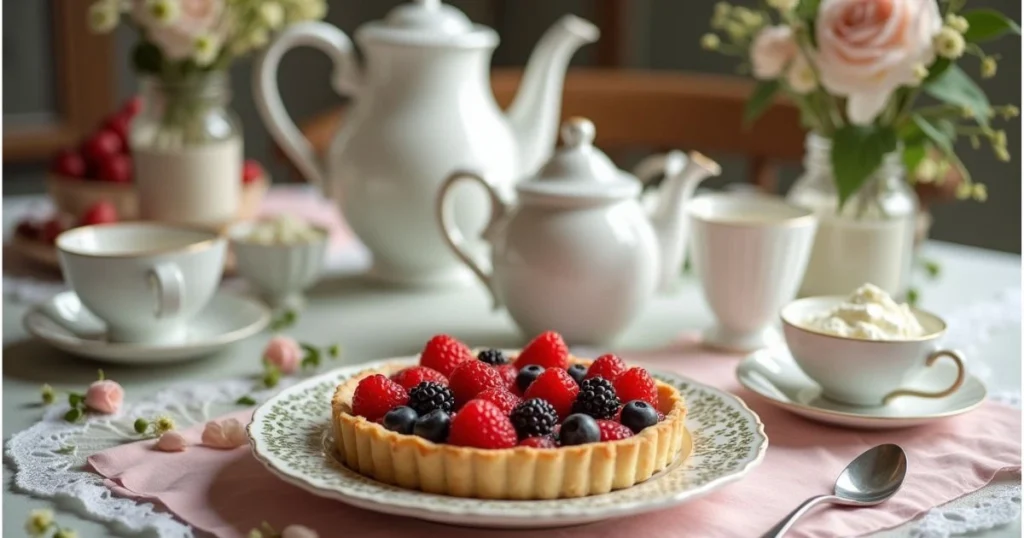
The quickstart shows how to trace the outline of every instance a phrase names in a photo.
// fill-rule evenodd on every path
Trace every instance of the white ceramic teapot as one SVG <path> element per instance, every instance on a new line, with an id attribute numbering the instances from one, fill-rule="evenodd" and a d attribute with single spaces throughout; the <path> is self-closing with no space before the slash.
<path id="1" fill-rule="evenodd" d="M 274 138 L 308 180 L 321 186 L 328 197 L 339 202 L 345 219 L 374 255 L 372 274 L 392 282 L 426 285 L 473 279 L 447 248 L 434 221 L 434 199 L 441 182 L 455 169 L 467 168 L 482 171 L 501 191 L 511 193 L 514 180 L 533 174 L 549 156 L 557 131 L 564 74 L 573 53 L 583 44 L 595 41 L 600 33 L 593 24 L 572 15 L 565 16 L 542 36 L 529 61 L 518 94 L 506 115 L 498 108 L 489 84 L 489 62 L 499 36 L 490 28 L 472 23 L 462 12 L 437 0 L 420 0 L 395 7 L 384 20 L 360 26 L 355 36 L 365 55 L 365 69 L 358 65 L 351 42 L 341 30 L 322 22 L 301 23 L 285 30 L 259 59 L 255 72 L 255 98 L 263 119 Z M 324 165 L 319 164 L 309 143 L 302 137 L 282 105 L 276 82 L 279 60 L 288 49 L 301 45 L 316 47 L 329 54 L 335 63 L 334 90 L 355 100 L 329 149 Z M 477 235 L 486 221 L 486 198 L 477 192 L 460 193 L 454 211 L 461 230 Z"/>
<path id="2" fill-rule="evenodd" d="M 474 172 L 455 172 L 443 185 L 438 200 L 437 215 L 451 249 L 481 280 L 493 296 L 496 309 L 503 305 L 528 337 L 546 330 L 557 330 L 572 344 L 607 344 L 629 324 L 659 287 L 665 288 L 680 276 L 688 225 L 683 209 L 701 180 L 720 173 L 718 164 L 694 151 L 688 157 L 678 150 L 650 157 L 638 165 L 636 177 L 618 169 L 607 156 L 593 145 L 595 127 L 588 119 L 570 119 L 561 129 L 564 145 L 534 178 L 517 184 L 518 204 L 513 207 L 485 175 Z M 492 246 L 491 263 L 483 263 L 463 247 L 467 241 L 453 220 L 450 190 L 464 179 L 475 180 L 487 188 L 492 204 L 491 221 L 483 236 Z M 651 211 L 645 210 L 639 200 L 642 184 L 660 174 L 666 175 Z"/>

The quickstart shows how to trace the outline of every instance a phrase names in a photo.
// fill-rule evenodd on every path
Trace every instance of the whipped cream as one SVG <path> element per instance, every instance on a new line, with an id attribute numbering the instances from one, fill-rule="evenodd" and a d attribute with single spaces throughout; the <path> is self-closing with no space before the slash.
<path id="1" fill-rule="evenodd" d="M 926 332 L 908 304 L 899 304 L 883 290 L 869 283 L 857 289 L 847 300 L 826 313 L 808 318 L 803 324 L 806 328 L 831 335 L 870 340 L 899 340 L 923 336 Z"/>
<path id="2" fill-rule="evenodd" d="M 261 220 L 255 223 L 245 238 L 249 242 L 268 245 L 292 244 L 313 242 L 321 239 L 323 235 L 322 231 L 302 219 L 289 215 L 279 215 L 269 219 Z"/>

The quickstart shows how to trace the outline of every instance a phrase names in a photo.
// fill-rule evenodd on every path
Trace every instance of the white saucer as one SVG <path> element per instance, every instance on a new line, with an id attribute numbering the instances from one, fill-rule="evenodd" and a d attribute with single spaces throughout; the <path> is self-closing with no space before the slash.
<path id="1" fill-rule="evenodd" d="M 108 362 L 134 365 L 170 363 L 208 355 L 226 346 L 251 336 L 267 326 L 271 317 L 269 309 L 258 301 L 223 292 L 216 294 L 206 308 L 197 315 L 190 325 L 186 343 L 162 345 L 112 343 L 107 341 L 105 324 L 83 306 L 74 291 L 65 291 L 30 309 L 23 319 L 24 328 L 31 334 L 57 348 L 73 354 Z"/>
<path id="2" fill-rule="evenodd" d="M 898 398 L 887 405 L 876 407 L 862 407 L 834 402 L 821 396 L 821 388 L 800 369 L 784 346 L 774 346 L 753 353 L 742 360 L 735 371 L 739 382 L 769 403 L 813 420 L 848 427 L 870 429 L 890 429 L 914 426 L 968 412 L 984 402 L 987 392 L 985 386 L 974 376 L 969 373 L 960 389 L 947 397 L 936 399 L 909 397 Z M 941 363 L 929 368 L 912 386 L 924 390 L 940 390 L 949 385 L 949 380 L 955 375 L 953 368 Z"/>

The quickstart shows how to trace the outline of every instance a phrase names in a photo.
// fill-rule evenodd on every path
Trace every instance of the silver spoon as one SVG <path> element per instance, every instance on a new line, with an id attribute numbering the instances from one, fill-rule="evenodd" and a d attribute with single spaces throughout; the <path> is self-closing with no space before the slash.
<path id="1" fill-rule="evenodd" d="M 816 505 L 825 502 L 858 507 L 877 505 L 893 496 L 902 486 L 907 470 L 907 457 L 902 448 L 894 444 L 886 444 L 876 446 L 861 454 L 846 467 L 836 481 L 833 495 L 822 495 L 809 498 L 795 509 L 774 527 L 761 536 L 764 538 L 777 538 L 783 536 L 796 520 Z"/>

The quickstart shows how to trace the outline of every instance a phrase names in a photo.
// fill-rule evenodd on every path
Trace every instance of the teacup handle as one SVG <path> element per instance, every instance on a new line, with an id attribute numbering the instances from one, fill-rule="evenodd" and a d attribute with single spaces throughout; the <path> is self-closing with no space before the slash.
<path id="1" fill-rule="evenodd" d="M 449 194 L 451 189 L 462 180 L 474 180 L 485 188 L 490 199 L 491 213 L 489 221 L 483 233 L 483 238 L 493 245 L 491 234 L 496 226 L 504 217 L 507 212 L 508 207 L 495 188 L 480 175 L 476 173 L 467 171 L 456 171 L 442 184 L 437 201 L 437 213 L 446 243 L 463 263 L 470 268 L 491 294 L 493 301 L 493 308 L 496 310 L 502 306 L 502 301 L 494 286 L 492 276 L 493 268 L 485 266 L 491 265 L 475 259 L 465 248 L 466 240 L 455 221 L 454 209 Z"/>
<path id="2" fill-rule="evenodd" d="M 957 376 L 953 383 L 946 389 L 939 391 L 929 392 L 906 389 L 898 389 L 887 394 L 883 399 L 883 405 L 887 405 L 893 399 L 904 396 L 911 396 L 925 398 L 941 398 L 949 395 L 953 393 L 961 387 L 965 378 L 965 373 L 964 358 L 960 352 L 953 350 L 947 350 L 943 349 L 931 353 L 926 360 L 926 366 L 930 367 L 934 365 L 937 360 L 944 357 L 948 357 L 954 361 L 957 367 Z"/>
<path id="3" fill-rule="evenodd" d="M 156 292 L 156 305 L 155 314 L 158 319 L 174 317 L 179 313 L 182 307 L 184 292 L 184 278 L 179 267 L 172 264 L 161 264 L 152 268 L 149 273 L 150 281 Z"/>

